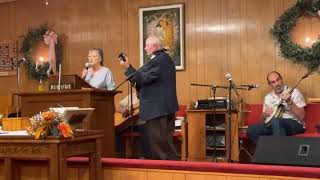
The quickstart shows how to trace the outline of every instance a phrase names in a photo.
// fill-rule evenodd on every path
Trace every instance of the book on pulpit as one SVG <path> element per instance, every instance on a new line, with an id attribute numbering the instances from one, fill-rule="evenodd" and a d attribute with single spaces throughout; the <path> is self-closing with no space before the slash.
<path id="1" fill-rule="evenodd" d="M 88 122 L 95 108 L 88 108 L 70 107 L 61 107 L 57 108 L 50 108 L 50 110 L 56 112 L 60 114 L 64 121 L 68 123 L 73 129 L 84 128 L 85 123 Z"/>

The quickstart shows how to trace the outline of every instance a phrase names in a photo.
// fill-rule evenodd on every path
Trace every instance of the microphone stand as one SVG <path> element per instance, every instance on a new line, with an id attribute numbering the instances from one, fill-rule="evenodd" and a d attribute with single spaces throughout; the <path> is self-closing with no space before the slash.
<path id="1" fill-rule="evenodd" d="M 213 134 L 214 140 L 213 142 L 214 146 L 213 155 L 212 155 L 214 163 L 215 162 L 217 162 L 216 153 L 217 144 L 216 143 L 216 106 L 214 106 L 213 111 Z M 216 91 L 217 87 L 216 86 L 212 86 L 212 89 L 211 87 L 213 94 L 213 99 L 215 102 L 216 96 Z"/>
<path id="2" fill-rule="evenodd" d="M 232 161 L 231 158 L 231 152 L 232 148 L 231 141 L 231 131 L 232 133 L 231 128 L 232 126 L 231 125 L 232 117 L 231 119 L 232 114 L 231 103 L 231 92 L 233 88 L 232 82 L 230 80 L 228 91 L 228 101 L 227 105 L 228 117 L 228 135 L 229 133 L 228 140 L 228 153 L 227 158 L 228 156 L 228 162 L 230 163 Z M 237 94 L 238 95 L 237 91 L 235 91 Z"/>
<path id="3" fill-rule="evenodd" d="M 228 148 L 227 146 L 228 152 L 228 156 L 227 154 L 228 159 L 227 159 L 229 163 L 232 162 L 232 152 L 231 154 L 233 141 L 232 134 L 232 105 L 231 101 L 232 89 L 233 89 L 235 93 L 236 93 L 238 97 L 240 97 L 239 92 L 238 94 L 237 89 L 244 90 L 249 90 L 249 88 L 242 87 L 238 87 L 233 84 L 232 81 L 229 81 L 228 94 L 227 113 L 228 111 L 228 135 L 229 133 L 228 140 Z"/>
<path id="4" fill-rule="evenodd" d="M 130 81 L 131 83 L 131 79 L 136 73 L 136 72 L 130 75 L 131 76 L 125 77 L 127 78 L 120 83 L 120 84 L 115 87 L 116 88 L 111 91 L 115 91 L 125 83 L 125 82 Z"/>
<path id="5" fill-rule="evenodd" d="M 17 91 L 19 94 L 20 90 L 20 64 L 17 59 L 16 70 L 16 75 L 17 73 L 16 77 L 16 81 Z M 20 105 L 19 95 L 17 95 L 16 100 L 17 100 L 16 104 L 17 102 L 16 107 L 16 117 L 19 117 Z"/>
<path id="6" fill-rule="evenodd" d="M 129 85 L 130 86 L 129 90 L 130 104 L 129 117 L 130 115 L 129 119 L 131 123 L 130 129 L 130 133 L 133 134 L 134 130 L 133 112 L 133 84 L 131 80 L 128 81 L 130 82 Z M 131 147 L 133 147 L 134 141 L 134 137 L 132 134 L 130 137 L 130 143 Z M 132 149 L 130 157 L 131 156 L 133 159 L 133 151 Z"/>
<path id="7" fill-rule="evenodd" d="M 214 144 L 213 148 L 215 149 L 213 149 L 212 160 L 213 162 L 217 162 L 216 153 L 217 149 L 216 138 L 216 106 L 214 106 L 212 110 L 213 110 L 213 146 Z M 210 87 L 213 93 L 213 101 L 217 100 L 216 99 L 216 90 L 217 88 L 228 89 L 228 87 L 226 86 L 219 86 L 211 85 L 195 84 L 194 83 L 189 85 L 198 86 Z"/>
<path id="8" fill-rule="evenodd" d="M 135 75 L 137 71 L 134 73 L 133 73 L 124 80 L 118 85 L 117 85 L 113 91 L 115 91 L 120 87 L 126 82 L 128 81 L 130 85 L 129 85 L 130 87 L 128 93 L 129 99 L 130 97 L 130 102 L 129 107 L 130 105 L 129 112 L 129 118 L 128 118 L 130 126 L 130 134 L 133 134 L 134 130 L 133 113 L 133 98 L 132 94 L 133 90 L 133 85 L 132 80 L 131 80 L 134 75 Z M 133 147 L 134 140 L 133 137 L 135 136 L 131 135 L 130 138 L 130 146 Z M 133 158 L 133 152 L 132 154 L 133 150 L 131 153 L 132 153 L 129 158 Z"/>
<path id="9" fill-rule="evenodd" d="M 244 90 L 250 90 L 248 89 L 250 88 L 233 86 L 231 82 L 230 82 L 229 86 L 217 86 L 211 85 L 197 84 L 193 83 L 189 85 L 196 86 L 210 87 L 211 88 L 213 92 L 213 97 L 215 101 L 216 97 L 216 90 L 217 88 L 228 89 L 227 111 L 228 115 L 228 124 L 227 129 L 228 127 L 228 132 L 229 136 L 228 137 L 228 141 L 229 143 L 227 148 L 228 152 L 227 157 L 228 155 L 228 162 L 231 162 L 231 158 L 232 142 L 231 136 L 232 136 L 231 126 L 232 116 L 231 95 L 232 89 L 234 90 L 238 97 L 239 96 L 240 97 L 239 92 L 238 94 L 237 89 Z M 213 133 L 214 139 L 214 144 L 213 157 L 213 161 L 217 162 L 216 161 L 216 138 L 216 107 L 214 107 L 213 110 L 214 115 L 213 118 L 213 127 L 214 135 Z"/>

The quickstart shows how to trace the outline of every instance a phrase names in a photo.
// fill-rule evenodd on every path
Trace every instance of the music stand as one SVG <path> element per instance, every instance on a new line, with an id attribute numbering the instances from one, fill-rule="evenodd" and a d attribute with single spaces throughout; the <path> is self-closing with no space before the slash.
<path id="1" fill-rule="evenodd" d="M 130 75 L 117 86 L 115 88 L 113 91 L 115 91 L 120 87 L 126 82 L 128 81 L 129 83 L 130 88 L 129 89 L 128 95 L 130 99 L 130 102 L 129 107 L 130 105 L 129 112 L 129 117 L 128 119 L 131 125 L 130 126 L 130 133 L 132 134 L 134 130 L 134 126 L 133 111 L 133 96 L 132 98 L 133 87 L 134 85 L 131 79 L 132 79 L 132 77 L 139 71 L 135 71 L 137 72 L 133 73 Z M 130 139 L 130 144 L 131 148 L 133 146 L 134 136 L 131 136 Z M 131 155 L 132 157 L 134 156 L 132 155 Z"/>

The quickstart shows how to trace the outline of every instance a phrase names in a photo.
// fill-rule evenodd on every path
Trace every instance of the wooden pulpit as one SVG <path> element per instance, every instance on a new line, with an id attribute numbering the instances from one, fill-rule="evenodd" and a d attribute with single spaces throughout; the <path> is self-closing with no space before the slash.
<path id="1" fill-rule="evenodd" d="M 68 90 L 75 89 L 90 88 L 94 89 L 94 88 L 80 77 L 78 75 L 72 74 L 70 75 L 63 75 L 60 80 L 60 90 Z M 49 85 L 49 91 L 51 91 L 58 90 L 59 84 L 59 76 L 51 76 L 48 81 Z"/>
<path id="2" fill-rule="evenodd" d="M 55 107 L 62 106 L 69 107 L 74 106 L 82 108 L 89 107 L 95 108 L 90 120 L 87 124 L 87 128 L 93 130 L 103 130 L 104 137 L 102 141 L 102 157 L 115 157 L 115 146 L 114 148 L 115 141 L 114 118 L 115 107 L 114 106 L 114 96 L 120 91 L 109 91 L 99 90 L 92 88 L 86 88 L 84 89 L 75 89 L 55 91 L 31 92 L 24 92 L 14 93 L 19 97 L 21 104 L 21 112 L 22 116 L 31 116 L 36 114 L 51 107 Z M 63 80 L 64 84 L 69 83 L 75 88 L 88 87 L 88 84 L 76 75 L 67 75 L 66 77 L 62 76 L 61 81 Z"/>

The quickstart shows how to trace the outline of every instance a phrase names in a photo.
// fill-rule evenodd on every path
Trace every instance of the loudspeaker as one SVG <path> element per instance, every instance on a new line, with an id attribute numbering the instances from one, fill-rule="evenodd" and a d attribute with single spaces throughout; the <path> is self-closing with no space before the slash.
<path id="1" fill-rule="evenodd" d="M 300 166 L 315 166 L 320 167 L 320 137 L 304 137 L 282 136 L 261 136 L 257 144 L 256 149 L 252 163 L 265 164 L 289 165 Z"/>

